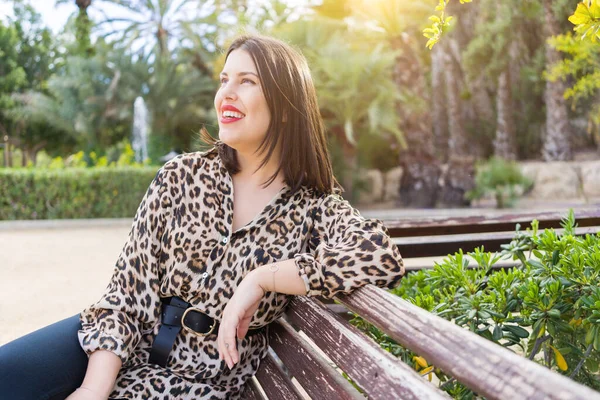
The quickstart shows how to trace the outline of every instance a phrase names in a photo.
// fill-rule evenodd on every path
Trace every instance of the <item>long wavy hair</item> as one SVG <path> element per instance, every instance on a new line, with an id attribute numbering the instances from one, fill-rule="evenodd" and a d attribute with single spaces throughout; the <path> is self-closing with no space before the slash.
<path id="1" fill-rule="evenodd" d="M 269 110 L 271 114 L 271 120 L 264 139 L 257 150 L 259 154 L 266 153 L 261 162 L 259 169 L 266 165 L 277 147 L 278 141 L 281 142 L 281 160 L 277 170 L 264 185 L 269 186 L 283 169 L 285 182 L 294 192 L 301 186 L 311 187 L 322 193 L 342 193 L 343 189 L 334 176 L 326 139 L 324 123 L 319 110 L 316 92 L 307 62 L 301 52 L 282 41 L 268 36 L 255 34 L 246 34 L 236 38 L 228 48 L 225 60 L 233 50 L 242 49 L 250 54 L 256 66 Z M 209 145 L 216 146 L 225 166 L 232 175 L 240 171 L 236 150 L 214 138 L 202 127 L 200 131 L 201 139 Z"/>

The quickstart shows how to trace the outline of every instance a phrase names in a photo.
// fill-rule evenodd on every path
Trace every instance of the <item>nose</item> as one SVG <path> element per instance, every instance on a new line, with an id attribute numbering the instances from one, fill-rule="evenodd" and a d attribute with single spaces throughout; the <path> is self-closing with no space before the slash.
<path id="1" fill-rule="evenodd" d="M 223 94 L 224 99 L 230 100 L 234 100 L 237 99 L 237 95 L 234 90 L 233 91 L 230 85 L 229 87 L 224 89 L 222 94 Z"/>

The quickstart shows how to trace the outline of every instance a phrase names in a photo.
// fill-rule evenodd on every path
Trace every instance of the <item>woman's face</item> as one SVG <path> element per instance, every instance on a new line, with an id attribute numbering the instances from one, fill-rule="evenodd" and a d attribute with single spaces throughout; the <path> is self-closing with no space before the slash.
<path id="1" fill-rule="evenodd" d="M 219 139 L 229 146 L 239 151 L 252 154 L 257 148 L 265 136 L 270 122 L 271 116 L 258 76 L 258 72 L 250 55 L 247 51 L 238 48 L 229 54 L 220 77 L 221 85 L 215 96 L 214 104 L 217 112 L 219 123 Z M 228 114 L 232 106 L 240 112 L 234 110 L 234 114 Z"/>

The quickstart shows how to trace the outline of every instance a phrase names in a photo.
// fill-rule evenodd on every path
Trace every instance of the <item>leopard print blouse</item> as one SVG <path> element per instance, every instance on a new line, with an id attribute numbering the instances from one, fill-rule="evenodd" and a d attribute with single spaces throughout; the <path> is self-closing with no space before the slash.
<path id="1" fill-rule="evenodd" d="M 200 337 L 181 331 L 176 339 L 165 368 L 148 362 L 149 351 L 161 325 L 161 297 L 179 296 L 218 321 L 227 301 L 248 272 L 261 265 L 293 258 L 306 285 L 306 295 L 330 298 L 339 293 L 347 293 L 369 283 L 384 288 L 396 287 L 405 271 L 400 253 L 389 237 L 387 229 L 380 220 L 365 218 L 338 194 L 316 194 L 315 190 L 304 186 L 294 192 L 285 186 L 252 221 L 232 233 L 233 198 L 232 179 L 216 149 L 179 155 L 160 168 L 144 196 L 134 218 L 129 236 L 118 258 L 112 279 L 99 300 L 80 313 L 82 328 L 78 333 L 79 343 L 88 355 L 98 349 L 105 349 L 118 355 L 123 362 L 110 399 L 238 399 L 245 382 L 255 374 L 268 349 L 267 334 L 261 333 L 238 339 L 239 362 L 230 370 L 219 357 L 215 333 Z M 281 315 L 291 296 L 268 291 L 261 302 L 249 329 L 261 327 L 275 320 Z"/>

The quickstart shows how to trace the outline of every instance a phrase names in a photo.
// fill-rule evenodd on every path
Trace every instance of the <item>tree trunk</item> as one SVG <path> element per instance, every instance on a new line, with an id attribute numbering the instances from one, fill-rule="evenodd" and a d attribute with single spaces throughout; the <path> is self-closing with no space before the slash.
<path id="1" fill-rule="evenodd" d="M 450 156 L 446 171 L 442 178 L 443 185 L 441 189 L 441 202 L 447 206 L 462 206 L 470 204 L 464 198 L 464 194 L 474 186 L 474 168 L 473 166 L 475 157 L 471 153 L 471 148 L 466 133 L 464 122 L 458 83 L 459 83 L 457 62 L 452 56 L 452 52 L 447 52 L 445 60 L 445 72 L 447 107 L 449 126 L 449 143 L 448 147 Z M 450 42 L 456 39 L 447 36 L 446 40 Z M 449 43 L 450 48 L 453 43 Z"/>
<path id="2" fill-rule="evenodd" d="M 24 154 L 26 154 L 28 160 L 31 160 L 34 166 L 36 165 L 37 159 L 37 153 L 41 150 L 47 145 L 47 142 L 48 141 L 44 140 L 32 146 L 29 146 L 24 148 Z"/>
<path id="3" fill-rule="evenodd" d="M 449 150 L 451 156 L 460 157 L 468 154 L 469 150 L 468 141 L 465 130 L 460 99 L 457 75 L 458 71 L 455 60 L 450 53 L 447 53 L 445 60 L 445 72 L 447 107 L 449 126 Z M 453 40 L 449 38 L 446 40 Z"/>
<path id="4" fill-rule="evenodd" d="M 91 6 L 92 0 L 75 0 L 75 3 L 79 10 L 79 13 L 76 20 L 75 29 L 76 33 L 75 34 L 78 45 L 78 50 L 81 55 L 85 55 L 89 57 L 93 56 L 94 50 L 91 44 L 91 28 L 92 24 L 87 13 L 87 9 Z"/>
<path id="5" fill-rule="evenodd" d="M 511 82 L 509 69 L 508 67 L 498 76 L 497 101 L 497 120 L 496 133 L 494 143 L 494 155 L 507 160 L 517 160 L 516 138 L 512 100 Z"/>
<path id="6" fill-rule="evenodd" d="M 440 167 L 434 155 L 434 140 L 431 115 L 428 106 L 420 107 L 411 104 L 397 104 L 397 110 L 401 120 L 400 126 L 405 136 L 408 148 L 400 152 L 400 164 L 403 168 L 403 173 L 400 185 L 400 201 L 402 205 L 412 207 L 432 207 L 436 205 Z M 392 47 L 401 52 L 397 58 L 394 71 L 394 80 L 400 91 L 408 91 L 422 98 L 429 92 L 427 87 L 423 69 L 407 35 L 392 39 Z M 423 99 L 428 104 L 428 98 Z"/>
<path id="7" fill-rule="evenodd" d="M 513 84 L 516 83 L 516 77 L 512 75 L 518 73 L 516 69 L 511 65 L 517 65 L 518 54 L 515 54 L 516 47 L 516 43 L 512 37 L 508 37 L 509 43 L 507 47 L 509 56 L 508 57 L 507 64 L 503 69 L 497 79 L 496 108 L 496 127 L 495 138 L 493 143 L 494 155 L 506 160 L 517 160 L 516 136 L 512 90 Z M 496 7 L 496 20 L 500 21 L 502 17 L 502 5 L 499 1 Z"/>
<path id="8" fill-rule="evenodd" d="M 11 137 L 7 135 L 4 136 L 5 142 L 5 163 L 8 167 L 12 167 L 14 166 L 13 159 L 13 153 L 12 149 L 13 147 L 18 148 L 21 146 L 22 141 L 18 138 Z"/>
<path id="9" fill-rule="evenodd" d="M 553 82 L 547 80 L 544 94 L 546 106 L 546 134 L 544 140 L 542 154 L 545 161 L 567 161 L 573 159 L 573 154 L 571 146 L 571 131 L 569 123 L 566 103 L 563 95 L 566 89 L 565 83 L 560 80 Z M 560 34 L 560 30 L 552 12 L 550 0 L 544 0 L 544 9 L 546 25 L 546 37 L 554 36 Z M 548 43 L 545 44 L 546 64 L 546 69 L 560 60 L 560 56 L 557 50 L 553 49 Z"/>
<path id="10" fill-rule="evenodd" d="M 600 157 L 600 123 L 596 124 L 591 120 L 589 120 L 589 131 L 592 132 L 592 137 L 595 142 L 597 149 L 598 154 Z M 599 91 L 596 95 L 596 104 L 600 104 L 600 93 Z M 596 107 L 596 112 L 600 113 L 600 107 L 598 107 L 597 109 Z M 592 118 L 588 115 L 588 119 Z"/>
<path id="11" fill-rule="evenodd" d="M 432 50 L 431 54 L 432 94 L 433 127 L 436 157 L 444 164 L 448 158 L 448 120 L 446 112 L 445 103 L 444 58 L 445 49 L 442 43 L 438 43 Z"/>
<path id="12" fill-rule="evenodd" d="M 466 7 L 462 6 L 459 2 L 450 2 L 448 6 L 448 12 L 456 17 L 457 24 L 449 36 L 453 40 L 445 40 L 444 45 L 456 62 L 455 69 L 453 75 L 458 93 L 468 93 L 468 96 L 460 96 L 460 107 L 462 114 L 463 127 L 467 132 L 475 132 L 477 136 L 470 140 L 470 153 L 475 159 L 487 157 L 490 151 L 489 139 L 493 133 L 493 127 L 490 123 L 495 117 L 492 101 L 488 93 L 486 79 L 482 74 L 471 76 L 462 69 L 462 52 L 474 38 L 473 28 L 482 17 L 481 6 L 480 2 L 475 2 Z"/>
<path id="13" fill-rule="evenodd" d="M 8 168 L 12 166 L 12 159 L 10 149 L 10 142 L 8 141 L 8 137 L 6 134 L 4 137 L 4 167 Z"/>

